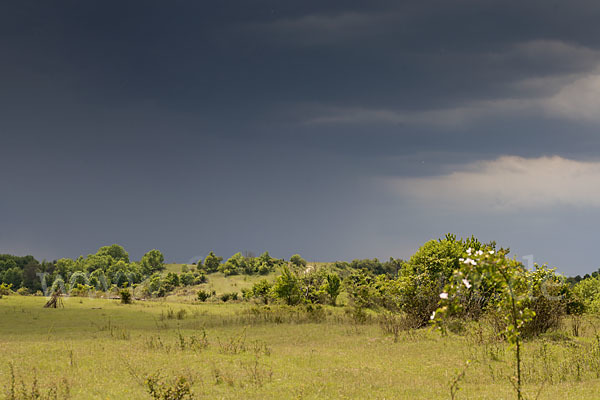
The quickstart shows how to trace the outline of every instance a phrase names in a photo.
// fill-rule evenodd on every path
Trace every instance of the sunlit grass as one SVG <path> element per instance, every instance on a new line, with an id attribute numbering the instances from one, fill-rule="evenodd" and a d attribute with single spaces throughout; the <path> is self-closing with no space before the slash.
<path id="1" fill-rule="evenodd" d="M 251 312 L 253 305 L 246 303 L 177 303 L 174 298 L 167 300 L 138 301 L 131 305 L 121 305 L 116 300 L 64 298 L 64 309 L 43 309 L 44 297 L 6 296 L 0 300 L 0 350 L 3 356 L 0 365 L 0 387 L 6 388 L 9 382 L 9 362 L 14 366 L 17 379 L 29 383 L 36 375 L 41 389 L 66 381 L 73 399 L 149 399 L 144 382 L 146 376 L 158 372 L 167 379 L 184 376 L 193 382 L 192 390 L 198 398 L 255 399 L 305 398 L 312 399 L 334 398 L 427 399 L 449 398 L 449 383 L 464 366 L 467 359 L 472 361 L 460 386 L 459 398 L 486 399 L 504 399 L 515 398 L 509 379 L 512 370 L 510 349 L 498 342 L 480 341 L 475 333 L 442 337 L 439 333 L 425 329 L 401 334 L 397 343 L 383 333 L 377 323 L 355 324 L 342 308 L 327 307 L 318 322 L 310 322 L 299 313 L 280 323 L 264 322 Z M 574 370 L 561 370 L 577 346 L 594 341 L 593 325 L 589 324 L 582 330 L 583 338 L 563 338 L 567 331 L 525 344 L 525 362 L 531 378 L 524 388 L 532 396 L 543 386 L 540 399 L 595 399 L 600 389 L 600 381 L 591 370 L 583 370 L 578 379 Z M 204 331 L 209 342 L 205 348 L 188 345 L 192 337 L 200 338 Z M 233 351 L 229 344 L 243 342 L 243 350 Z M 545 361 L 554 372 L 548 375 L 541 366 Z M 271 312 L 289 313 L 286 308 L 271 307 Z M 543 383 L 544 376 L 553 376 L 556 381 Z M 542 357 L 542 346 L 546 346 L 546 356 Z"/>

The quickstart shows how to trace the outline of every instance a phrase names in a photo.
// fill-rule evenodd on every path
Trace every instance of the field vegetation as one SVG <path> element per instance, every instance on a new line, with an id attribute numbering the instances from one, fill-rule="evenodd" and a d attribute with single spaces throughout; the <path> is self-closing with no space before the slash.
<path id="1" fill-rule="evenodd" d="M 86 257 L 38 262 L 32 257 L 0 256 L 0 349 L 3 355 L 0 365 L 0 399 L 112 399 L 289 398 L 524 399 L 596 399 L 600 390 L 600 279 L 598 275 L 568 280 L 543 265 L 528 269 L 494 244 L 448 236 L 425 244 L 408 260 L 355 260 L 351 262 L 311 263 L 296 254 L 286 261 L 263 254 L 259 256 L 238 253 L 226 260 L 212 253 L 196 264 L 166 264 L 159 250 L 151 250 L 138 262 L 132 261 L 120 245 L 106 246 Z M 50 295 L 61 299 L 56 308 L 42 308 Z"/>

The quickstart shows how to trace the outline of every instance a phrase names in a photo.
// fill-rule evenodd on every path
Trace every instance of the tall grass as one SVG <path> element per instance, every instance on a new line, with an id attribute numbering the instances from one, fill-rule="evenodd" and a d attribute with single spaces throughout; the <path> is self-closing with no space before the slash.
<path id="1" fill-rule="evenodd" d="M 381 319 L 368 313 L 359 321 L 341 307 L 313 307 L 257 306 L 246 303 L 202 303 L 175 298 L 157 301 L 137 301 L 130 305 L 121 304 L 118 300 L 66 298 L 64 309 L 42 309 L 45 298 L 10 295 L 0 299 L 0 350 L 3 356 L 0 362 L 0 398 L 11 398 L 10 388 L 14 386 L 14 400 L 22 388 L 29 395 L 37 390 L 41 396 L 76 399 L 152 399 L 171 388 L 181 393 L 195 398 L 252 399 L 323 398 L 366 398 L 435 399 L 450 398 L 450 392 L 457 399 L 511 399 L 515 395 L 509 381 L 514 372 L 511 349 L 495 336 L 490 323 L 460 323 L 444 337 L 429 329 L 406 329 L 401 319 Z M 600 328 L 600 319 L 584 316 L 578 323 L 576 337 L 568 320 L 562 328 L 522 343 L 522 379 L 524 397 L 546 399 L 596 399 L 600 389 Z M 154 394 L 149 391 L 148 378 L 151 382 Z M 469 359 L 469 369 L 463 369 Z"/>

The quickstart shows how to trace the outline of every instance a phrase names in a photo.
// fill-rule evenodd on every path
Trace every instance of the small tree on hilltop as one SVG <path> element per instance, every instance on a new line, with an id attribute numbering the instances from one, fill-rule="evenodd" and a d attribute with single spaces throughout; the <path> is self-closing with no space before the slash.
<path id="1" fill-rule="evenodd" d="M 164 255 L 158 250 L 154 249 L 147 252 L 142 258 L 141 263 L 142 270 L 145 275 L 152 275 L 153 273 L 161 271 L 165 269 L 164 260 Z"/>
<path id="2" fill-rule="evenodd" d="M 305 268 L 307 264 L 307 261 L 302 258 L 299 254 L 294 254 L 290 259 L 290 263 L 294 266 L 298 268 Z"/>
<path id="3" fill-rule="evenodd" d="M 220 265 L 222 260 L 223 260 L 223 257 L 219 257 L 215 255 L 213 251 L 210 251 L 208 255 L 206 257 L 204 261 L 204 267 L 208 273 L 219 271 L 218 270 Z"/>

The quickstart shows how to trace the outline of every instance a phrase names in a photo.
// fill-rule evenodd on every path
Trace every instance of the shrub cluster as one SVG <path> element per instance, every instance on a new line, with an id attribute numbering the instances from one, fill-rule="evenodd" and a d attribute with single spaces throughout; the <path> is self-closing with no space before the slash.
<path id="1" fill-rule="evenodd" d="M 296 271 L 290 266 L 284 265 L 281 269 L 281 275 L 279 275 L 273 284 L 266 280 L 262 280 L 256 283 L 248 290 L 243 290 L 243 296 L 247 299 L 255 299 L 264 304 L 277 300 L 289 305 L 308 304 L 330 304 L 335 305 L 336 300 L 342 289 L 341 278 L 335 273 L 330 273 L 324 268 L 310 268 L 300 271 Z"/>
<path id="2" fill-rule="evenodd" d="M 250 275 L 254 275 L 259 274 L 264 275 L 273 271 L 278 267 L 284 264 L 283 260 L 271 257 L 267 251 L 260 256 L 256 257 L 248 255 L 243 255 L 239 252 L 230 257 L 225 263 L 222 263 L 223 257 L 217 257 L 212 251 L 206 256 L 203 262 L 199 261 L 197 265 L 197 269 L 204 269 L 207 273 L 220 272 L 227 276 L 243 274 Z"/>

